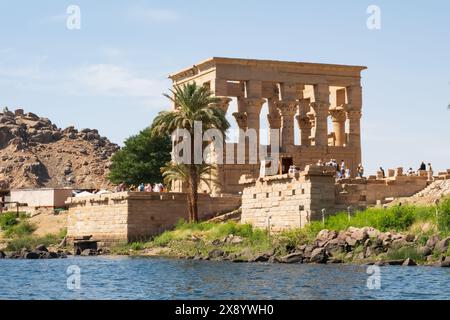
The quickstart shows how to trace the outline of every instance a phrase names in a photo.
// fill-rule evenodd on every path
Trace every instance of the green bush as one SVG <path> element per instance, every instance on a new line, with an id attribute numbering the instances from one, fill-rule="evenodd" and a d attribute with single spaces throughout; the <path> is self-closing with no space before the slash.
<path id="1" fill-rule="evenodd" d="M 438 214 L 437 221 L 438 227 L 440 231 L 446 233 L 444 234 L 448 234 L 450 230 L 450 198 L 445 198 L 441 203 L 438 208 Z"/>
<path id="2" fill-rule="evenodd" d="M 12 212 L 7 212 L 5 213 L 0 215 L 0 228 L 3 230 L 7 230 L 12 227 L 18 223 L 18 221 L 16 217 L 16 213 Z"/>
<path id="3" fill-rule="evenodd" d="M 325 222 L 325 228 L 333 230 L 344 230 L 351 226 L 356 227 L 361 227 L 368 226 L 376 228 L 382 231 L 386 231 L 390 230 L 401 231 L 407 230 L 414 222 L 419 221 L 432 220 L 434 215 L 432 207 L 410 206 L 395 206 L 386 209 L 380 208 L 368 208 L 362 211 L 358 211 L 348 218 L 348 212 L 342 212 L 328 217 Z"/>
<path id="4" fill-rule="evenodd" d="M 174 238 L 173 233 L 169 231 L 166 231 L 159 235 L 154 238 L 152 242 L 153 242 L 154 245 L 163 247 L 168 245 Z"/>
<path id="5" fill-rule="evenodd" d="M 407 247 L 402 247 L 398 249 L 391 249 L 387 252 L 386 257 L 390 260 L 403 260 L 409 258 L 413 259 L 414 261 L 419 262 L 424 261 L 424 255 L 419 252 L 418 248 L 414 247 L 406 246 Z"/>
<path id="6" fill-rule="evenodd" d="M 36 230 L 36 226 L 31 223 L 27 221 L 22 221 L 17 224 L 11 227 L 5 231 L 5 235 L 8 237 L 22 237 L 30 235 Z"/>
<path id="7" fill-rule="evenodd" d="M 8 251 L 19 251 L 24 248 L 29 249 L 33 249 L 37 246 L 41 244 L 47 246 L 59 244 L 60 238 L 56 235 L 48 234 L 42 237 L 33 237 L 29 235 L 23 236 L 22 237 L 13 239 L 8 243 L 7 248 Z"/>
<path id="8" fill-rule="evenodd" d="M 130 244 L 130 248 L 135 251 L 144 249 L 144 244 L 140 242 L 134 242 Z"/>

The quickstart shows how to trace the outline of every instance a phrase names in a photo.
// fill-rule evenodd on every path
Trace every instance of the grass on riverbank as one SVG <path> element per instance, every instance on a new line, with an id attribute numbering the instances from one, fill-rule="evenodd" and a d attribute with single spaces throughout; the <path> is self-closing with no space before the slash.
<path id="1" fill-rule="evenodd" d="M 49 234 L 39 237 L 34 236 L 33 233 L 36 229 L 36 226 L 32 223 L 28 221 L 29 217 L 24 213 L 20 213 L 18 218 L 16 212 L 7 212 L 0 215 L 0 229 L 2 230 L 3 236 L 10 239 L 7 244 L 6 251 L 19 251 L 25 248 L 28 249 L 32 249 L 41 244 L 47 246 L 56 245 L 60 243 L 67 233 L 67 229 L 61 229 L 59 233 L 55 234 Z"/>
<path id="2" fill-rule="evenodd" d="M 443 200 L 438 208 L 436 217 L 436 206 L 398 206 L 387 208 L 369 208 L 365 210 L 353 212 L 350 218 L 347 212 L 343 212 L 327 217 L 324 224 L 320 221 L 315 221 L 302 229 L 294 229 L 271 235 L 265 230 L 256 229 L 248 224 L 242 224 L 231 221 L 220 223 L 207 222 L 191 223 L 180 221 L 173 230 L 165 232 L 146 242 L 136 242 L 129 244 L 123 244 L 111 249 L 115 253 L 125 254 L 132 253 L 138 253 L 143 250 L 151 250 L 157 248 L 163 248 L 165 253 L 176 256 L 207 256 L 212 249 L 220 249 L 230 254 L 234 253 L 243 257 L 248 257 L 269 252 L 274 252 L 278 255 L 282 255 L 298 246 L 313 242 L 318 232 L 323 229 L 340 231 L 345 230 L 349 227 L 372 227 L 384 232 L 388 231 L 409 233 L 418 236 L 420 244 L 424 244 L 432 234 L 438 234 L 442 237 L 449 235 L 450 225 L 450 197 Z M 390 251 L 389 259 L 408 257 L 415 258 L 420 262 L 421 256 L 415 247 Z M 237 243 L 224 241 L 230 234 L 241 238 Z"/>

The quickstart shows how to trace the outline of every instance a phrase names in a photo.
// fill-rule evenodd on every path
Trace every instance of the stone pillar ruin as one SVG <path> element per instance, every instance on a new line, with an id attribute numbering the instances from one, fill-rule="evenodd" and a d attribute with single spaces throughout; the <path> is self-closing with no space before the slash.
<path id="1" fill-rule="evenodd" d="M 300 131 L 300 140 L 301 145 L 306 146 L 310 146 L 311 144 L 310 135 L 311 137 L 311 130 L 312 126 L 309 116 L 308 118 L 308 113 L 310 110 L 310 104 L 309 99 L 301 99 L 299 102 L 299 115 L 296 116 L 296 120 L 297 120 Z"/>
<path id="2" fill-rule="evenodd" d="M 253 129 L 256 133 L 257 147 L 259 150 L 260 136 L 260 112 L 265 101 L 264 99 L 260 98 L 244 98 L 238 97 L 238 109 L 241 113 L 242 111 L 246 113 L 247 123 L 247 129 Z"/>
<path id="3" fill-rule="evenodd" d="M 281 115 L 281 145 L 282 149 L 286 151 L 288 146 L 294 146 L 294 117 L 297 112 L 297 106 L 298 102 L 295 100 L 286 100 L 284 101 L 276 101 L 276 105 Z"/>
<path id="4" fill-rule="evenodd" d="M 347 113 L 347 117 L 349 121 L 348 146 L 353 148 L 355 151 L 355 155 L 356 165 L 361 162 L 361 130 L 360 126 L 362 103 L 362 89 L 360 85 L 354 85 L 347 88 L 347 93 L 349 104 Z"/>
<path id="5" fill-rule="evenodd" d="M 336 107 L 330 108 L 329 112 L 332 118 L 333 130 L 335 134 L 336 140 L 335 142 L 335 146 L 344 146 L 346 143 L 345 127 L 346 115 L 345 111 L 343 106 L 338 106 Z"/>
<path id="6" fill-rule="evenodd" d="M 281 116 L 279 111 L 276 106 L 276 100 L 272 98 L 268 100 L 268 112 L 267 117 L 269 125 L 269 145 L 273 144 L 274 143 L 274 139 L 280 139 L 280 135 L 272 131 L 277 130 L 279 131 L 281 127 Z M 280 141 L 278 141 L 277 145 L 280 145 Z"/>
<path id="7" fill-rule="evenodd" d="M 329 86 L 325 84 L 315 84 L 314 87 L 314 95 L 315 101 L 311 104 L 315 117 L 315 146 L 328 146 L 328 122 L 327 124 L 330 103 L 329 102 Z"/>

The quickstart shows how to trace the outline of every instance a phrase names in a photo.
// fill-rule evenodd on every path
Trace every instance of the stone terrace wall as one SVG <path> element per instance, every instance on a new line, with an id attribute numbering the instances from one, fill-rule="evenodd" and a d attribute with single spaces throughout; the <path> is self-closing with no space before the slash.
<path id="1" fill-rule="evenodd" d="M 242 177 L 241 182 L 245 186 L 242 198 L 242 223 L 250 223 L 254 226 L 260 228 L 268 228 L 269 218 L 270 216 L 270 227 L 271 231 L 278 231 L 294 227 L 302 227 L 312 220 L 321 219 L 321 209 L 333 210 L 335 203 L 335 184 L 334 172 L 326 172 L 322 167 L 314 166 L 308 166 L 301 173 L 272 176 L 256 179 Z"/>
<path id="2" fill-rule="evenodd" d="M 340 180 L 336 185 L 336 205 L 372 205 L 378 202 L 385 203 L 387 198 L 409 197 L 424 189 L 428 184 L 426 176 L 411 176 L 398 175 L 385 178 L 377 178 L 372 176 L 367 179 L 350 179 Z"/>
<path id="3" fill-rule="evenodd" d="M 319 167 L 315 165 L 306 166 L 305 170 L 299 173 L 264 177 L 253 180 L 250 176 L 242 176 L 240 182 L 244 187 L 242 199 L 242 223 L 249 223 L 260 228 L 268 228 L 270 216 L 270 231 L 278 231 L 286 229 L 305 226 L 308 222 L 322 219 L 321 209 L 326 209 L 326 214 L 332 214 L 338 211 L 344 210 L 349 206 L 364 207 L 381 202 L 385 202 L 387 198 L 408 197 L 424 189 L 429 183 L 425 174 L 418 176 L 404 176 L 401 169 L 389 170 L 387 178 L 372 176 L 368 178 L 344 179 L 336 182 L 334 169 L 327 167 Z"/>
<path id="4" fill-rule="evenodd" d="M 181 218 L 187 219 L 188 215 L 186 193 L 167 193 L 123 192 L 111 194 L 98 195 L 68 199 L 67 203 L 69 207 L 68 222 L 68 239 L 91 234 L 96 239 L 105 243 L 131 241 L 147 238 L 170 228 Z M 236 196 L 211 197 L 205 194 L 199 194 L 199 218 L 206 218 L 212 216 L 216 213 L 236 209 L 240 204 L 240 197 Z"/>

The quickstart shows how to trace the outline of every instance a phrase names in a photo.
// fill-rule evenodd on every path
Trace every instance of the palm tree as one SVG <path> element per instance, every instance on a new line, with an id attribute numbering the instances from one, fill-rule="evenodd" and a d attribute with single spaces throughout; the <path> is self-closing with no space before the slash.
<path id="1" fill-rule="evenodd" d="M 192 190 L 190 186 L 191 184 L 191 173 L 190 166 L 185 164 L 177 164 L 172 162 L 161 168 L 161 170 L 165 184 L 169 184 L 173 181 L 180 181 L 184 183 Z M 207 164 L 201 164 L 195 166 L 196 172 L 196 177 L 198 178 L 198 182 L 202 182 L 211 188 L 210 181 L 211 177 L 215 177 L 215 167 L 211 165 Z M 189 222 L 197 221 L 198 217 L 196 214 L 195 206 L 197 205 L 197 194 L 189 193 L 187 198 L 189 211 Z"/>
<path id="2" fill-rule="evenodd" d="M 189 217 L 190 221 L 198 221 L 198 187 L 207 171 L 211 171 L 211 166 L 204 164 L 194 164 L 194 121 L 201 122 L 203 131 L 210 129 L 216 129 L 220 131 L 225 139 L 225 133 L 229 129 L 230 125 L 225 117 L 225 112 L 219 108 L 215 108 L 212 104 L 218 102 L 218 98 L 212 96 L 212 94 L 207 88 L 193 83 L 175 87 L 170 93 L 173 95 L 163 94 L 175 104 L 175 110 L 171 111 L 161 111 L 154 120 L 152 126 L 152 134 L 159 135 L 170 135 L 177 129 L 185 129 L 190 133 L 191 139 L 191 163 L 187 164 L 171 164 L 163 168 L 163 175 L 167 181 L 179 178 L 186 183 L 189 190 L 188 196 L 189 212 Z"/>

